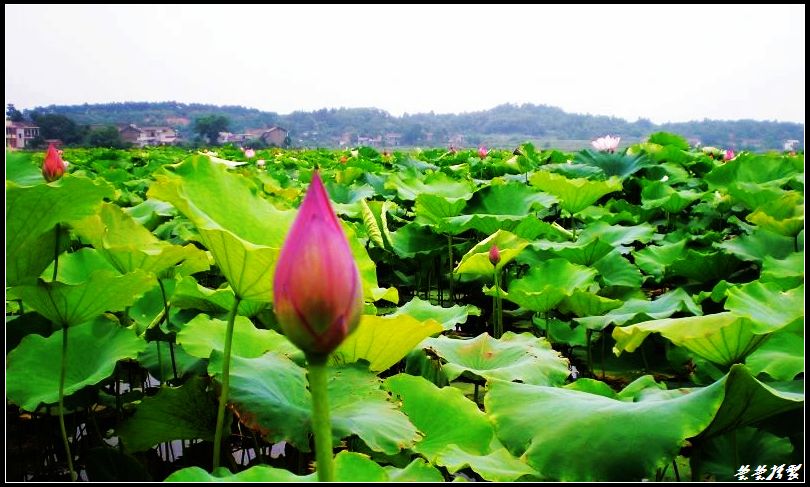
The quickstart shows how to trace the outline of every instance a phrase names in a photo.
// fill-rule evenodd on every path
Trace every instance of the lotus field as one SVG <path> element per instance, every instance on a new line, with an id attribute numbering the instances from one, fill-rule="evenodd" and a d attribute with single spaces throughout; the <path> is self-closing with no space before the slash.
<path id="1" fill-rule="evenodd" d="M 437 149 L 387 153 L 364 147 L 353 150 L 243 150 L 229 146 L 201 152 L 169 147 L 126 150 L 78 149 L 6 153 L 6 467 L 8 480 L 171 481 L 615 481 L 804 480 L 804 155 L 692 149 L 681 136 L 658 132 L 645 141 L 617 151 L 618 139 L 599 139 L 591 149 L 570 153 L 524 145 L 516 149 Z"/>

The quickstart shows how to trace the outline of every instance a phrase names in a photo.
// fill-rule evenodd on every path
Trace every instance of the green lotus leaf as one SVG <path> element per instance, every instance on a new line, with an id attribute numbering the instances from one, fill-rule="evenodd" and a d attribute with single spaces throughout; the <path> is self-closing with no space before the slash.
<path id="1" fill-rule="evenodd" d="M 799 321 L 771 334 L 760 347 L 746 358 L 745 365 L 755 374 L 764 373 L 776 380 L 781 381 L 793 380 L 796 376 L 804 371 L 804 357 L 805 353 L 804 346 L 803 321 Z"/>
<path id="2" fill-rule="evenodd" d="M 622 191 L 621 181 L 618 177 L 614 176 L 604 181 L 594 181 L 580 178 L 574 179 L 540 170 L 534 173 L 529 179 L 531 184 L 556 197 L 559 201 L 562 208 L 571 214 L 575 214 L 593 204 L 604 195 L 616 191 Z"/>
<path id="3" fill-rule="evenodd" d="M 494 423 L 498 436 L 514 455 L 519 455 L 538 471 L 541 478 L 559 481 L 638 481 L 674 459 L 688 438 L 698 435 L 710 424 L 722 399 L 722 382 L 675 399 L 630 402 L 569 389 L 497 381 L 492 383 L 485 399 L 487 414 Z"/>
<path id="4" fill-rule="evenodd" d="M 729 366 L 734 363 L 741 361 L 761 344 L 768 334 L 774 331 L 779 327 L 762 323 L 752 322 L 750 319 L 728 312 L 711 315 L 664 319 L 648 321 L 626 326 L 614 328 L 612 335 L 616 343 L 613 349 L 617 356 L 624 351 L 633 352 L 650 333 L 658 333 L 678 346 L 683 346 L 698 355 L 721 366 Z"/>
<path id="5" fill-rule="evenodd" d="M 80 284 L 88 281 L 90 275 L 98 271 L 105 271 L 117 275 L 121 274 L 100 252 L 90 247 L 84 247 L 74 252 L 65 253 L 60 256 L 58 263 L 57 274 L 55 281 L 65 284 L 74 285 Z M 40 277 L 44 280 L 52 281 L 55 260 L 44 270 Z"/>
<path id="6" fill-rule="evenodd" d="M 133 207 L 124 208 L 124 210 L 134 221 L 152 231 L 157 225 L 161 217 L 171 217 L 175 215 L 176 211 L 172 205 L 167 203 L 152 199 L 148 199 Z"/>
<path id="7" fill-rule="evenodd" d="M 794 249 L 794 239 L 762 228 L 755 228 L 750 234 L 740 236 L 715 244 L 716 247 L 720 248 L 742 260 L 747 261 L 763 262 L 766 258 L 770 257 L 774 259 L 783 259 L 793 253 Z"/>
<path id="8" fill-rule="evenodd" d="M 764 283 L 769 282 L 775 282 L 779 284 L 782 289 L 787 289 L 792 288 L 804 282 L 804 252 L 794 252 L 784 259 L 779 259 L 775 257 L 765 256 L 762 266 L 760 277 L 760 281 Z"/>
<path id="9" fill-rule="evenodd" d="M 573 294 L 564 298 L 559 307 L 560 311 L 564 313 L 572 313 L 579 317 L 601 315 L 624 304 L 623 301 L 604 297 L 584 291 L 576 290 Z"/>
<path id="10" fill-rule="evenodd" d="M 400 199 L 414 201 L 420 194 L 433 194 L 442 196 L 448 198 L 455 198 L 468 199 L 472 196 L 473 190 L 472 183 L 465 181 L 457 181 L 443 173 L 439 172 L 430 174 L 423 177 L 417 170 L 411 170 L 400 174 L 392 175 L 385 183 L 385 187 L 396 190 Z"/>
<path id="11" fill-rule="evenodd" d="M 667 274 L 673 276 L 683 276 L 699 282 L 707 282 L 726 278 L 734 273 L 740 266 L 740 261 L 735 257 L 724 252 L 718 251 L 705 251 L 689 249 L 683 255 L 672 263 L 667 270 Z"/>
<path id="12" fill-rule="evenodd" d="M 356 236 L 353 229 L 344 223 L 343 228 L 358 269 L 363 287 L 363 296 L 366 301 L 373 301 L 384 300 L 397 304 L 399 297 L 397 289 L 392 287 L 385 289 L 378 286 L 375 262 L 369 257 L 368 252 L 365 247 Z"/>
<path id="13" fill-rule="evenodd" d="M 614 246 L 625 246 L 635 242 L 647 243 L 652 239 L 655 232 L 655 227 L 647 223 L 632 226 L 612 225 L 600 221 L 589 225 L 583 230 L 578 239 L 583 242 L 597 238 Z"/>
<path id="14" fill-rule="evenodd" d="M 786 192 L 779 188 L 779 183 L 765 183 L 739 182 L 739 183 L 728 186 L 727 191 L 735 200 L 740 202 L 750 209 L 754 210 L 762 206 L 777 200 L 784 196 Z"/>
<path id="15" fill-rule="evenodd" d="M 689 151 L 689 142 L 683 137 L 676 134 L 665 132 L 657 132 L 650 135 L 648 139 L 649 143 L 657 144 L 663 146 L 670 146 L 685 151 Z"/>
<path id="16" fill-rule="evenodd" d="M 663 277 L 667 267 L 677 260 L 682 259 L 686 251 L 685 247 L 686 243 L 685 239 L 672 243 L 666 243 L 662 245 L 648 246 L 641 250 L 632 252 L 636 265 L 647 274 L 659 279 Z"/>
<path id="17" fill-rule="evenodd" d="M 662 390 L 653 384 L 638 384 L 643 389 L 624 396 L 635 396 L 632 401 L 615 399 L 601 395 L 560 388 L 494 381 L 485 399 L 486 411 L 495 425 L 498 436 L 513 454 L 518 455 L 537 470 L 542 478 L 563 481 L 627 481 L 649 478 L 654 471 L 672 461 L 683 447 L 696 437 L 706 438 L 803 406 L 803 394 L 779 389 L 762 383 L 753 378 L 744 366 L 734 365 L 726 376 L 704 388 Z M 590 455 L 581 455 L 581 451 L 589 451 Z"/>
<path id="18" fill-rule="evenodd" d="M 6 181 L 10 181 L 19 186 L 31 186 L 45 183 L 41 170 L 32 160 L 34 154 L 30 152 L 14 152 L 6 151 L 5 167 Z"/>
<path id="19" fill-rule="evenodd" d="M 171 297 L 171 306 L 180 309 L 196 309 L 207 313 L 216 314 L 228 312 L 233 306 L 235 299 L 234 293 L 228 286 L 213 290 L 199 284 L 194 277 L 187 276 L 178 280 Z M 243 301 L 239 303 L 238 314 L 245 316 L 253 316 L 251 312 L 256 308 L 255 303 Z"/>
<path id="20" fill-rule="evenodd" d="M 704 194 L 699 192 L 690 190 L 677 190 L 665 183 L 658 181 L 653 181 L 645 186 L 641 194 L 642 198 L 642 208 L 648 209 L 655 208 L 660 208 L 669 213 L 678 213 L 682 211 L 694 201 L 700 198 Z"/>
<path id="21" fill-rule="evenodd" d="M 451 474 L 468 465 L 486 480 L 495 481 L 513 481 L 525 475 L 531 475 L 535 472 L 524 463 L 504 451 L 494 434 L 493 426 L 473 402 L 467 399 L 460 390 L 452 387 L 439 388 L 423 378 L 404 374 L 398 374 L 385 380 L 385 387 L 401 399 L 403 411 L 425 437 L 411 448 L 434 464 L 446 467 Z"/>
<path id="22" fill-rule="evenodd" d="M 681 287 L 660 296 L 656 300 L 650 301 L 639 299 L 628 299 L 624 304 L 602 316 L 592 316 L 578 318 L 574 320 L 593 330 L 601 330 L 612 324 L 619 325 L 651 319 L 659 319 L 668 317 L 678 312 L 688 312 L 695 315 L 702 315 L 702 310 Z"/>
<path id="23" fill-rule="evenodd" d="M 56 226 L 63 222 L 72 222 L 94 213 L 105 198 L 113 198 L 113 186 L 101 180 L 90 180 L 84 177 L 70 176 L 53 183 L 24 187 L 10 181 L 6 182 L 6 286 L 12 286 L 35 280 L 54 258 L 54 249 L 56 238 Z M 67 238 L 61 239 L 67 244 Z"/>
<path id="24" fill-rule="evenodd" d="M 532 267 L 524 277 L 510 282 L 507 294 L 504 298 L 530 310 L 541 312 L 551 310 L 566 297 L 572 295 L 576 290 L 588 287 L 596 275 L 596 271 L 586 267 L 573 264 L 563 259 L 550 259 Z"/>
<path id="25" fill-rule="evenodd" d="M 534 211 L 548 209 L 558 200 L 549 194 L 537 191 L 523 183 L 511 182 L 506 184 L 494 184 L 486 187 L 476 192 L 467 205 L 466 212 L 478 214 L 523 216 Z"/>
<path id="26" fill-rule="evenodd" d="M 416 256 L 434 253 L 438 251 L 447 251 L 447 239 L 433 232 L 427 227 L 413 223 L 409 223 L 390 233 L 390 240 L 392 248 L 397 255 L 404 258 L 412 258 Z"/>
<path id="27" fill-rule="evenodd" d="M 782 291 L 776 283 L 762 283 L 755 281 L 738 287 L 730 288 L 727 293 L 725 308 L 737 315 L 747 317 L 756 323 L 773 331 L 804 317 L 804 284 L 788 291 Z"/>
<path id="28" fill-rule="evenodd" d="M 435 194 L 425 193 L 417 195 L 415 203 L 414 210 L 416 215 L 415 222 L 420 224 L 433 226 L 438 233 L 447 233 L 454 234 L 459 233 L 458 225 L 452 224 L 448 219 L 459 215 L 466 205 L 469 198 L 450 198 Z"/>
<path id="29" fill-rule="evenodd" d="M 425 301 L 415 296 L 412 300 L 397 309 L 390 317 L 408 315 L 418 320 L 422 321 L 433 319 L 440 323 L 444 330 L 452 330 L 455 325 L 461 324 L 467 321 L 468 316 L 481 316 L 481 311 L 478 307 L 471 305 L 455 305 L 448 308 L 432 305 L 429 301 Z"/>
<path id="30" fill-rule="evenodd" d="M 753 377 L 747 367 L 740 364 L 736 364 L 731 367 L 729 374 L 718 382 L 725 382 L 725 396 L 723 402 L 710 426 L 700 434 L 700 438 L 705 439 L 731 431 L 744 426 L 751 425 L 784 412 L 802 408 L 804 404 L 804 381 L 791 381 L 786 383 L 762 382 Z M 674 395 L 680 395 L 682 391 L 673 391 Z"/>
<path id="31" fill-rule="evenodd" d="M 488 277 L 492 276 L 494 270 L 499 270 L 514 259 L 528 244 L 528 242 L 507 231 L 499 230 L 488 237 L 469 250 L 462 258 L 458 265 L 453 272 L 455 274 L 472 274 L 477 276 Z M 500 260 L 494 268 L 492 264 L 489 260 L 489 251 L 493 245 L 497 246 L 500 252 Z"/>
<path id="32" fill-rule="evenodd" d="M 445 337 L 429 338 L 423 341 L 420 346 L 429 349 L 447 362 L 442 367 L 449 380 L 454 380 L 465 372 L 487 380 L 504 380 L 543 385 L 562 385 L 570 374 L 567 361 L 557 352 L 553 350 L 547 340 L 535 337 L 528 333 L 515 334 L 507 331 L 501 338 L 496 340 L 486 333 L 479 335 L 472 339 L 464 340 Z"/>
<path id="33" fill-rule="evenodd" d="M 755 481 L 754 473 L 758 465 L 766 465 L 766 472 L 760 477 L 763 481 L 771 471 L 771 465 L 777 465 L 784 464 L 791 456 L 793 449 L 789 439 L 779 437 L 760 429 L 745 427 L 715 438 L 701 444 L 690 458 L 693 478 L 701 480 L 709 479 L 734 481 L 738 479 L 735 475 L 742 465 L 749 465 L 750 469 L 747 478 Z"/>
<path id="34" fill-rule="evenodd" d="M 146 342 L 136 336 L 133 330 L 123 328 L 107 320 L 97 320 L 69 328 L 64 391 L 66 396 L 75 392 L 86 386 L 99 383 L 112 374 L 118 360 L 136 357 L 146 346 Z M 36 334 L 27 335 L 16 348 L 7 355 L 6 384 L 8 399 L 29 411 L 35 411 L 41 403 L 52 404 L 58 401 L 60 370 L 60 359 L 63 339 L 62 332 L 58 331 L 45 338 Z"/>
<path id="35" fill-rule="evenodd" d="M 217 400 L 213 393 L 206 390 L 207 386 L 205 380 L 200 377 L 194 377 L 180 387 L 162 387 L 156 396 L 144 398 L 136 407 L 134 415 L 124 421 L 116 431 L 127 450 L 133 452 L 144 451 L 159 443 L 175 440 L 185 440 L 200 439 L 212 441 L 216 424 L 216 408 Z"/>
<path id="36" fill-rule="evenodd" d="M 402 469 L 389 466 L 383 468 L 363 454 L 341 450 L 335 457 L 334 464 L 334 482 L 348 483 L 359 482 L 439 482 L 443 480 L 441 473 L 420 459 L 413 460 L 409 465 Z M 234 475 L 222 467 L 215 474 L 211 474 L 199 467 L 188 467 L 174 472 L 164 481 L 171 482 L 317 482 L 317 472 L 302 477 L 287 470 L 265 465 L 256 465 Z"/>
<path id="37" fill-rule="evenodd" d="M 599 259 L 591 265 L 599 272 L 598 276 L 605 286 L 621 286 L 639 289 L 643 283 L 643 278 L 638 268 L 632 264 L 616 250 Z"/>
<path id="38" fill-rule="evenodd" d="M 584 150 L 577 153 L 574 160 L 578 164 L 592 167 L 598 169 L 600 174 L 605 177 L 611 177 L 615 176 L 624 179 L 638 171 L 650 165 L 650 160 L 643 154 L 631 155 L 627 154 L 600 152 L 595 152 L 591 150 Z"/>
<path id="39" fill-rule="evenodd" d="M 745 218 L 759 227 L 785 236 L 794 237 L 804 228 L 804 208 L 802 195 L 797 192 L 790 192 L 781 196 L 779 199 L 771 201 L 761 206 L 755 211 Z"/>
<path id="40" fill-rule="evenodd" d="M 187 258 L 192 259 L 204 252 L 191 244 L 185 246 L 173 245 L 160 240 L 116 205 L 104 202 L 97 213 L 72 224 L 77 234 L 92 245 L 103 255 L 123 274 L 139 269 L 157 274 Z"/>
<path id="41" fill-rule="evenodd" d="M 585 239 L 581 237 L 575 242 L 551 242 L 543 240 L 531 244 L 533 249 L 537 250 L 536 260 L 531 258 L 532 253 L 526 252 L 521 256 L 521 260 L 531 264 L 538 263 L 553 257 L 560 257 L 574 264 L 589 266 L 614 250 L 613 245 L 599 238 Z"/>
<path id="42" fill-rule="evenodd" d="M 406 314 L 398 315 L 380 316 L 364 315 L 357 329 L 343 341 L 333 355 L 338 363 L 351 363 L 361 359 L 369 361 L 369 369 L 373 371 L 381 371 L 389 368 L 401 360 L 418 344 L 425 338 L 443 331 L 443 326 L 431 318 L 421 320 Z"/>
<path id="43" fill-rule="evenodd" d="M 272 302 L 272 278 L 277 258 L 295 213 L 291 211 L 281 211 L 257 195 L 257 190 L 246 178 L 228 172 L 226 167 L 214 164 L 206 157 L 194 156 L 154 177 L 158 180 L 149 188 L 148 197 L 169 202 L 193 222 L 199 232 L 201 242 L 212 254 L 220 270 L 242 300 Z"/>
<path id="44" fill-rule="evenodd" d="M 382 202 L 361 200 L 360 203 L 363 222 L 370 239 L 379 247 L 389 249 L 391 248 L 391 236 L 387 222 L 387 213 L 392 205 L 389 201 Z"/>
<path id="45" fill-rule="evenodd" d="M 249 319 L 243 316 L 237 316 L 234 323 L 234 329 L 232 339 L 232 355 L 248 358 L 258 357 L 269 351 L 275 352 L 291 357 L 300 355 L 299 349 L 280 334 L 272 330 L 261 330 L 256 328 Z M 211 318 L 204 314 L 200 314 L 184 325 L 177 335 L 176 340 L 184 349 L 187 353 L 195 357 L 205 359 L 209 358 L 213 350 L 224 351 L 225 334 L 227 325 L 225 321 Z"/>
<path id="46" fill-rule="evenodd" d="M 251 359 L 235 356 L 231 358 L 229 398 L 241 420 L 251 427 L 258 428 L 270 442 L 285 440 L 304 451 L 308 451 L 311 415 L 311 397 L 307 387 L 306 370 L 282 355 L 271 353 Z M 333 444 L 354 433 L 373 450 L 393 455 L 403 448 L 410 448 L 418 438 L 417 430 L 389 399 L 388 394 L 380 388 L 381 382 L 374 374 L 356 364 L 329 370 L 328 393 L 333 434 Z M 221 354 L 213 353 L 208 372 L 218 377 L 221 372 Z"/>
<path id="47" fill-rule="evenodd" d="M 709 184 L 711 188 L 727 188 L 740 183 L 770 183 L 781 185 L 801 170 L 787 157 L 776 154 L 763 154 L 743 153 L 731 160 L 714 168 L 711 172 L 705 175 L 705 179 Z"/>
<path id="48" fill-rule="evenodd" d="M 66 326 L 75 326 L 86 322 L 100 315 L 106 311 L 119 311 L 132 304 L 143 294 L 157 284 L 154 275 L 138 271 L 122 275 L 116 272 L 107 270 L 98 270 L 91 273 L 85 282 L 70 284 L 58 282 L 39 281 L 37 285 L 17 286 L 13 292 L 22 299 L 25 304 L 55 323 Z"/>

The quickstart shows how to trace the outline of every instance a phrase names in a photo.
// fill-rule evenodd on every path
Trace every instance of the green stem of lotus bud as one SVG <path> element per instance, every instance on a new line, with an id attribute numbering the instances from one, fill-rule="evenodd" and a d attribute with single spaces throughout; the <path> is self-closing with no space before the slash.
<path id="1" fill-rule="evenodd" d="M 228 317 L 221 378 L 221 390 L 217 413 L 217 417 L 214 441 L 213 466 L 213 470 L 216 470 L 220 464 L 222 437 L 224 424 L 225 408 L 229 393 L 229 374 L 233 332 L 235 320 L 240 300 L 239 296 L 236 296 Z"/>
<path id="2" fill-rule="evenodd" d="M 500 285 L 499 272 L 496 268 L 493 272 L 495 293 L 493 297 L 493 321 L 494 333 L 493 331 L 494 338 L 500 338 L 503 333 L 502 308 L 502 299 L 500 295 Z"/>
<path id="3" fill-rule="evenodd" d="M 58 402 L 59 416 L 59 425 L 67 460 L 68 467 L 71 481 L 78 480 L 74 469 L 72 455 L 67 435 L 64 416 L 64 388 L 66 375 L 67 361 L 68 337 L 68 327 L 65 323 L 62 330 L 62 344 L 60 370 Z"/>
<path id="4" fill-rule="evenodd" d="M 319 482 L 334 482 L 334 470 L 331 427 L 328 400 L 327 361 L 328 355 L 319 355 L 307 354 L 309 387 L 312 399 L 313 409 L 312 426 L 315 444 L 316 462 L 316 468 Z"/>

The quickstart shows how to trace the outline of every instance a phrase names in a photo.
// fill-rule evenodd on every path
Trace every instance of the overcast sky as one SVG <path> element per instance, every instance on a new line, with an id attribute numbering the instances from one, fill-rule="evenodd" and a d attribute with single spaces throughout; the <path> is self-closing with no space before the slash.
<path id="1" fill-rule="evenodd" d="M 443 113 L 483 110 L 504 103 L 529 103 L 553 105 L 570 112 L 618 116 L 632 121 L 642 116 L 656 122 L 738 118 L 805 122 L 805 6 L 487 6 L 73 6 L 5 5 L 5 99 L 20 109 L 46 105 L 134 101 L 175 101 L 248 106 L 280 113 L 336 107 L 378 107 L 396 115 L 432 111 Z"/>

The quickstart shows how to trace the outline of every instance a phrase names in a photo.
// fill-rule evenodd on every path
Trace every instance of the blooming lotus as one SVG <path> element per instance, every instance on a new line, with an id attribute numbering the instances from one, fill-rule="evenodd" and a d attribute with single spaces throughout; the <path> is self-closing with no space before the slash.
<path id="1" fill-rule="evenodd" d="M 602 151 L 610 152 L 614 152 L 617 148 L 621 139 L 619 136 L 613 137 L 608 135 L 603 137 L 599 138 L 591 142 L 593 147 L 597 150 Z"/>
<path id="2" fill-rule="evenodd" d="M 497 246 L 493 244 L 491 248 L 490 248 L 488 257 L 493 266 L 497 266 L 501 259 L 500 252 Z"/>
<path id="3" fill-rule="evenodd" d="M 725 151 L 724 156 L 724 161 L 728 161 L 734 158 L 735 156 L 735 154 L 733 150 L 729 149 Z"/>
<path id="4" fill-rule="evenodd" d="M 483 159 L 487 156 L 488 152 L 488 148 L 487 150 L 486 146 L 480 146 L 478 149 L 478 154 L 481 159 Z"/>
<path id="5" fill-rule="evenodd" d="M 247 149 L 244 154 L 247 158 L 251 158 L 255 157 L 256 154 L 254 150 L 252 149 Z"/>
<path id="6" fill-rule="evenodd" d="M 42 172 L 43 176 L 47 182 L 52 182 L 62 177 L 66 169 L 66 165 L 57 151 L 54 145 L 50 144 L 45 157 L 42 167 Z"/>
<path id="7" fill-rule="evenodd" d="M 357 327 L 363 308 L 362 287 L 358 270 L 348 243 L 330 203 L 319 174 L 315 172 L 307 193 L 281 250 L 274 277 L 274 306 L 276 317 L 286 337 L 307 354 L 324 356 L 332 351 Z"/>

